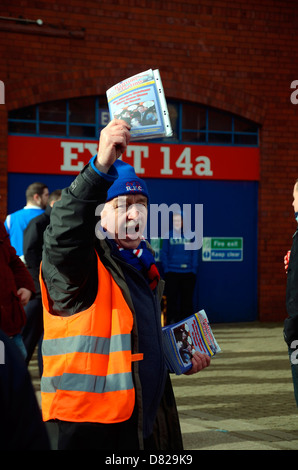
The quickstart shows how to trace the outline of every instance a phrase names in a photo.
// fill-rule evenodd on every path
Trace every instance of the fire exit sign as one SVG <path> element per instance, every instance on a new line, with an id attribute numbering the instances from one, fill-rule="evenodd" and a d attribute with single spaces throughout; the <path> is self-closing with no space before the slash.
<path id="1" fill-rule="evenodd" d="M 203 241 L 202 256 L 202 261 L 243 261 L 243 237 L 204 237 Z"/>

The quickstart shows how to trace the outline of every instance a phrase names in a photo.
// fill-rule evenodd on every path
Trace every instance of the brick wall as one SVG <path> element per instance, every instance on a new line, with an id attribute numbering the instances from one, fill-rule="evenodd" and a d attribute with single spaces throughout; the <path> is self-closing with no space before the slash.
<path id="1" fill-rule="evenodd" d="M 6 216 L 6 209 L 7 187 L 7 114 L 5 105 L 0 105 L 0 220 L 4 220 Z"/>
<path id="2" fill-rule="evenodd" d="M 160 68 L 167 96 L 206 104 L 239 114 L 261 124 L 261 175 L 259 197 L 259 243 L 258 264 L 260 320 L 275 321 L 284 319 L 285 275 L 283 271 L 283 256 L 289 247 L 295 226 L 291 204 L 293 183 L 298 176 L 298 138 L 297 127 L 298 107 L 290 102 L 292 80 L 298 79 L 298 62 L 296 42 L 297 32 L 297 14 L 294 1 L 268 0 L 260 1 L 188 0 L 155 1 L 143 0 L 91 0 L 29 1 L 3 0 L 1 16 L 44 20 L 42 26 L 0 20 L 0 79 L 5 82 L 6 104 L 0 106 L 0 218 L 4 218 L 6 211 L 6 134 L 6 114 L 9 110 L 43 101 L 97 93 L 104 94 L 106 89 L 117 81 L 148 68 Z"/>

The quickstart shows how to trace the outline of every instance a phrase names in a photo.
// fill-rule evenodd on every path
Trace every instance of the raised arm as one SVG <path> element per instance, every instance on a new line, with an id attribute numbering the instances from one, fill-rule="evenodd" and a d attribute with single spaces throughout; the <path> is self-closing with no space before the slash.
<path id="1" fill-rule="evenodd" d="M 50 296 L 54 303 L 53 307 L 56 312 L 67 314 L 77 313 L 88 297 L 91 306 L 96 292 L 97 281 L 96 257 L 94 248 L 96 240 L 95 231 L 96 219 L 95 212 L 98 205 L 105 203 L 107 191 L 117 176 L 113 163 L 125 150 L 130 137 L 129 128 L 124 121 L 114 120 L 101 132 L 98 153 L 74 180 L 70 187 L 63 190 L 61 200 L 56 202 L 51 213 L 51 221 L 44 234 L 44 244 L 42 264 L 42 271 Z"/>

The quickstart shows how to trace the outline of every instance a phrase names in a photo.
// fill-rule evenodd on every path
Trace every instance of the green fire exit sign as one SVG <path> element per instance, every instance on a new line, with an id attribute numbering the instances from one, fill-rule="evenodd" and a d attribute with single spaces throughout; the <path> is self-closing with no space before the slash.
<path id="1" fill-rule="evenodd" d="M 202 261 L 243 261 L 243 237 L 204 237 L 203 241 L 202 256 Z"/>

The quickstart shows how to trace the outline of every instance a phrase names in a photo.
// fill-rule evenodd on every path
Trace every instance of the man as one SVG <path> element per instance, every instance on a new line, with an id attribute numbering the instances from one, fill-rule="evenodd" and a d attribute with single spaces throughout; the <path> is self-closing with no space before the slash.
<path id="1" fill-rule="evenodd" d="M 165 285 L 167 302 L 166 319 L 167 324 L 175 323 L 193 314 L 193 297 L 196 280 L 196 275 L 198 263 L 198 257 L 197 250 L 187 249 L 192 237 L 187 237 L 187 233 L 183 233 L 183 217 L 181 213 L 173 213 L 173 228 L 163 240 L 161 255 L 161 260 L 165 275 L 166 287 Z"/>
<path id="2" fill-rule="evenodd" d="M 27 319 L 26 324 L 22 333 L 23 339 L 27 352 L 26 363 L 29 364 L 36 346 L 41 338 L 43 333 L 43 322 L 42 305 L 39 278 L 40 264 L 42 259 L 43 239 L 43 235 L 46 228 L 50 221 L 50 216 L 53 205 L 56 201 L 61 199 L 61 190 L 57 189 L 49 195 L 48 204 L 44 212 L 31 220 L 24 231 L 23 240 L 23 250 L 25 262 L 30 273 L 34 281 L 36 294 L 34 298 L 30 300 L 25 309 Z M 39 363 L 40 375 L 42 371 L 42 363 L 41 352 L 39 348 Z"/>
<path id="3" fill-rule="evenodd" d="M 50 450 L 50 444 L 45 425 L 42 420 L 40 409 L 32 383 L 30 374 L 23 360 L 20 356 L 18 349 L 3 331 L 0 328 L 0 336 L 1 352 L 3 348 L 5 360 L 2 362 L 3 356 L 0 357 L 0 410 L 1 417 L 0 432 L 0 451 L 41 450 Z M 19 262 L 25 267 L 21 260 L 17 257 Z"/>
<path id="4" fill-rule="evenodd" d="M 5 221 L 5 226 L 10 238 L 11 244 L 16 250 L 17 254 L 23 261 L 23 233 L 29 222 L 33 218 L 43 213 L 47 205 L 49 194 L 48 188 L 45 184 L 36 182 L 29 185 L 26 191 L 26 207 L 8 215 Z"/>
<path id="5" fill-rule="evenodd" d="M 298 406 L 298 363 L 297 359 L 298 355 L 297 353 L 298 347 L 298 231 L 297 229 L 293 236 L 292 247 L 290 252 L 290 256 L 285 256 L 285 268 L 287 271 L 286 305 L 288 316 L 285 320 L 284 325 L 284 337 L 287 344 L 290 358 L 292 377 L 293 379 L 294 393 L 297 406 Z M 296 220 L 298 223 L 298 179 L 294 185 L 293 194 L 293 201 L 292 205 L 294 210 Z"/>
<path id="6" fill-rule="evenodd" d="M 26 350 L 22 338 L 21 333 L 26 321 L 26 316 L 24 310 L 24 306 L 28 303 L 31 296 L 35 291 L 33 280 L 29 272 L 24 264 L 16 254 L 15 250 L 11 245 L 8 234 L 2 221 L 0 224 L 0 313 L 0 328 L 18 347 L 21 352 L 24 360 L 26 356 Z"/>
<path id="7" fill-rule="evenodd" d="M 70 187 L 62 191 L 62 198 L 53 207 L 50 224 L 45 231 L 41 281 L 44 310 L 44 331 L 43 350 L 44 370 L 41 383 L 43 416 L 45 421 L 56 420 L 59 427 L 59 449 L 133 450 L 143 448 L 177 450 L 183 447 L 175 403 L 163 355 L 160 312 L 161 282 L 149 247 L 142 236 L 145 227 L 149 194 L 145 182 L 139 179 L 131 166 L 117 160 L 126 149 L 130 139 L 129 125 L 124 121 L 115 119 L 101 132 L 98 153 L 76 178 Z M 192 374 L 210 365 L 210 358 L 197 353 L 193 358 Z M 98 205 L 102 207 L 102 236 L 95 237 L 95 215 Z"/>
<path id="8" fill-rule="evenodd" d="M 157 116 L 155 111 L 154 113 L 154 105 L 150 108 L 149 108 L 145 106 L 141 103 L 137 108 L 137 110 L 135 114 L 135 117 L 139 120 L 140 124 L 144 126 L 149 125 L 156 124 L 157 120 Z"/>

